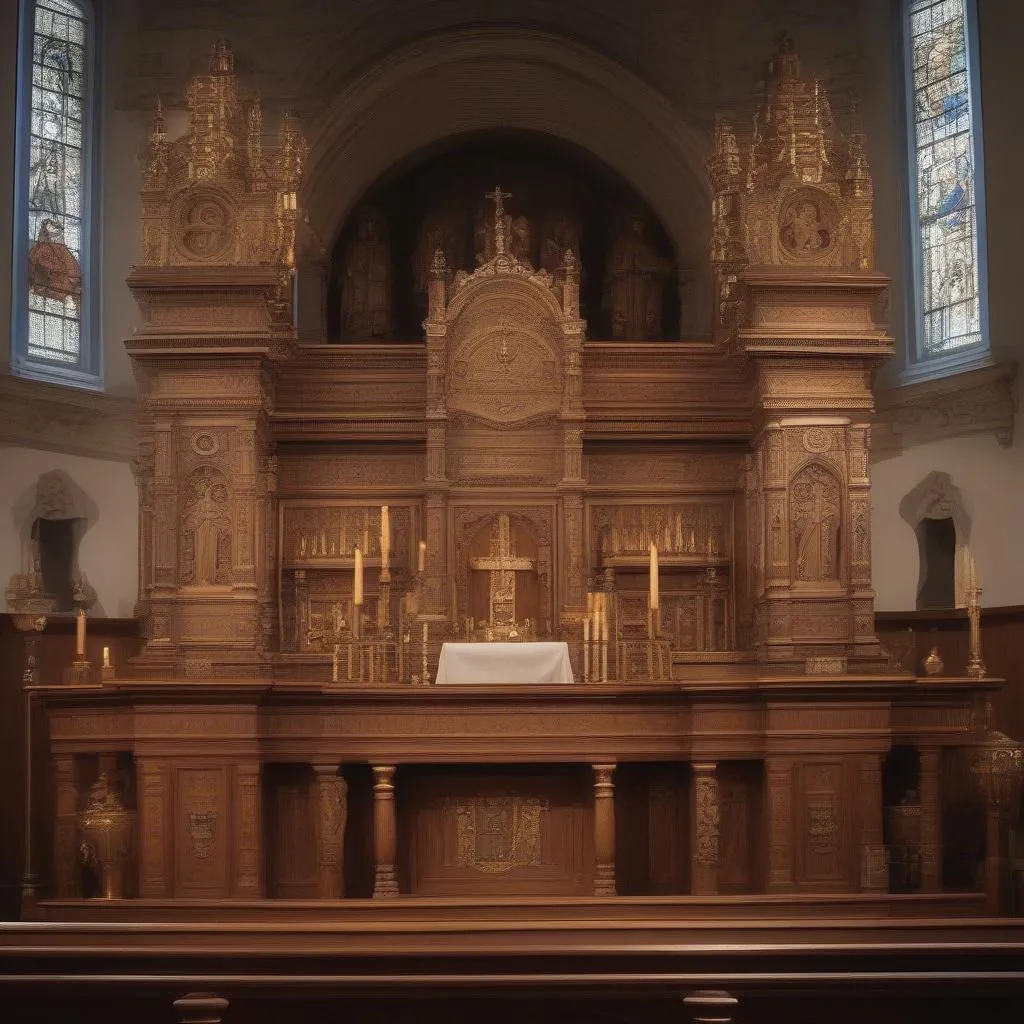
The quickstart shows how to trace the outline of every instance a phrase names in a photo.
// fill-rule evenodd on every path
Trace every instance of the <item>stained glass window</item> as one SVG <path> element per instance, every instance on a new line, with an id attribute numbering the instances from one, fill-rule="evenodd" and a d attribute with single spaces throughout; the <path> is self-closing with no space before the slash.
<path id="1" fill-rule="evenodd" d="M 980 151 L 971 76 L 969 0 L 913 0 L 909 4 L 908 49 L 912 143 L 912 189 L 915 199 L 919 359 L 954 355 L 985 343 L 981 263 L 979 259 L 980 179 L 977 155 Z"/>
<path id="2" fill-rule="evenodd" d="M 17 221 L 22 244 L 16 249 L 20 263 L 16 269 L 22 299 L 14 326 L 15 364 L 35 366 L 66 373 L 95 373 L 96 360 L 89 350 L 89 210 L 89 168 L 91 28 L 88 7 L 80 0 L 32 0 L 23 4 L 25 38 L 21 64 L 21 117 L 19 123 L 19 154 L 22 206 Z"/>

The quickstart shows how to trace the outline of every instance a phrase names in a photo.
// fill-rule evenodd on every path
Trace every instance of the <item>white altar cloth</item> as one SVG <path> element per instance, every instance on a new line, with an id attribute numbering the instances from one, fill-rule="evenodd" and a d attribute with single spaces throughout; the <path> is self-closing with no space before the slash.
<path id="1" fill-rule="evenodd" d="M 435 684 L 511 683 L 572 684 L 574 680 L 567 642 L 445 642 L 442 647 Z"/>

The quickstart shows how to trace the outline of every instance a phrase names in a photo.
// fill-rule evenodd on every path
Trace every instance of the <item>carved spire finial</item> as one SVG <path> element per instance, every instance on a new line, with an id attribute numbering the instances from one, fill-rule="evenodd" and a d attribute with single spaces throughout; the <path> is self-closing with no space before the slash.
<path id="1" fill-rule="evenodd" d="M 504 192 L 499 184 L 495 186 L 494 192 L 485 193 L 485 198 L 494 200 L 495 206 L 495 253 L 502 256 L 505 252 L 505 227 L 504 200 L 511 197 L 512 193 Z"/>

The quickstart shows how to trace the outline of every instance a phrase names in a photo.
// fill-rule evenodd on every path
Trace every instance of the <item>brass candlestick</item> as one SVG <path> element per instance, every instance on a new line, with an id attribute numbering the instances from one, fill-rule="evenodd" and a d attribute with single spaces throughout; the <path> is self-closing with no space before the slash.
<path id="1" fill-rule="evenodd" d="M 976 679 L 984 678 L 987 670 L 981 657 L 980 609 L 980 602 L 981 588 L 977 586 L 976 582 L 972 581 L 969 593 L 968 608 L 969 632 L 969 659 L 967 667 L 967 676 Z"/>

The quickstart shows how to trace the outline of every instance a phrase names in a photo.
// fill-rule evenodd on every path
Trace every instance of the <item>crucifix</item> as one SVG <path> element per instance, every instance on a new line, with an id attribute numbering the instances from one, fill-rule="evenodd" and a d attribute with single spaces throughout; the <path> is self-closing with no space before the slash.
<path id="1" fill-rule="evenodd" d="M 496 185 L 494 191 L 485 194 L 485 198 L 495 200 L 495 255 L 503 255 L 505 251 L 505 219 L 503 203 L 505 199 L 513 197 L 511 193 L 504 192 L 500 185 Z"/>
<path id="2" fill-rule="evenodd" d="M 510 517 L 506 512 L 498 516 L 490 541 L 490 550 L 487 556 L 471 559 L 470 569 L 490 572 L 488 623 L 492 626 L 516 624 L 515 596 L 516 572 L 535 570 L 535 563 L 533 559 L 516 555 L 512 549 Z"/>

